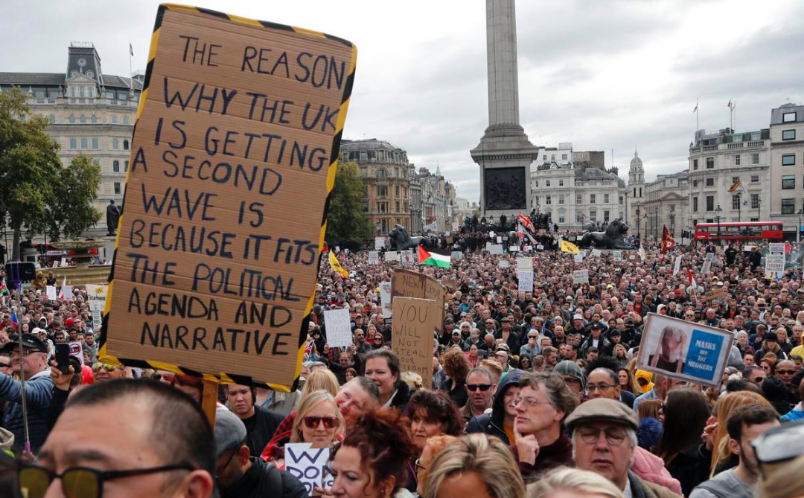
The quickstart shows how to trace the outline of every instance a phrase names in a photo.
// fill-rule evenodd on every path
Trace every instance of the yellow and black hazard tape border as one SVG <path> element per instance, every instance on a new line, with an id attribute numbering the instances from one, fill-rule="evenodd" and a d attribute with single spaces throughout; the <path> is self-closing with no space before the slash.
<path id="1" fill-rule="evenodd" d="M 327 174 L 327 195 L 324 207 L 319 238 L 319 246 L 318 269 L 320 267 L 327 226 L 327 215 L 335 182 L 343 130 L 353 87 L 356 65 L 357 49 L 352 43 L 344 39 L 316 31 L 265 21 L 249 19 L 204 8 L 175 4 L 161 4 L 158 10 L 153 31 L 146 70 L 134 126 L 134 136 L 136 136 L 136 127 L 145 105 L 155 62 L 161 26 L 166 10 L 194 12 L 247 26 L 291 32 L 307 36 L 338 42 L 350 48 L 352 52 L 349 71 L 345 85 L 331 149 L 330 165 Z M 297 364 L 293 384 L 289 386 L 260 382 L 249 377 L 227 373 L 213 375 L 196 371 L 187 367 L 154 361 L 112 357 L 106 353 L 106 341 L 114 282 L 114 264 L 110 272 L 106 306 L 103 313 L 99 355 L 105 362 L 133 367 L 156 369 L 200 377 L 217 382 L 250 385 L 263 385 L 278 391 L 292 391 L 297 389 L 299 383 L 308 327 L 315 296 L 315 286 L 306 306 L 299 337 Z M 115 262 L 121 235 L 120 230 L 125 213 L 124 209 L 118 225 L 114 249 Z M 127 189 L 124 193 L 122 207 L 126 206 Z M 126 179 L 128 184 L 129 169 Z"/>

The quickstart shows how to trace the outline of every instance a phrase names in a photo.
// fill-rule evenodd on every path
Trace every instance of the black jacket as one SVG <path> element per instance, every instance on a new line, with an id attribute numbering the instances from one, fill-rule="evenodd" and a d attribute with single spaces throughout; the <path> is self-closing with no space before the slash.
<path id="1" fill-rule="evenodd" d="M 483 433 L 495 436 L 503 441 L 507 445 L 515 443 L 509 440 L 504 428 L 504 422 L 505 408 L 503 405 L 504 393 L 511 385 L 518 386 L 519 380 L 524 373 L 522 370 L 512 369 L 498 385 L 492 405 L 492 412 L 474 417 L 467 425 L 465 431 L 467 434 L 476 433 Z"/>
<path id="2" fill-rule="evenodd" d="M 399 409 L 403 413 L 407 413 L 407 406 L 409 398 L 412 394 L 408 385 L 406 382 L 400 380 L 398 384 L 396 393 L 393 397 L 390 406 Z"/>
<path id="3" fill-rule="evenodd" d="M 247 435 L 246 442 L 252 455 L 261 455 L 264 449 L 273 438 L 275 432 L 284 419 L 283 416 L 275 412 L 262 408 L 259 406 L 255 406 L 255 415 L 250 419 L 243 421 L 247 429 Z"/>
<path id="4" fill-rule="evenodd" d="M 287 472 L 280 470 L 275 466 L 264 462 L 261 458 L 252 456 L 250 459 L 252 464 L 250 468 L 232 488 L 220 491 L 222 498 L 253 498 L 271 497 L 282 498 L 307 498 L 308 494 L 304 485 L 294 476 Z"/>

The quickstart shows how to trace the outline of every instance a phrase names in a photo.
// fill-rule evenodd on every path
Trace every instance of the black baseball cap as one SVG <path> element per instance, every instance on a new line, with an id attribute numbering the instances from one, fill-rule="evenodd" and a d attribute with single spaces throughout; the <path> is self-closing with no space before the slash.
<path id="1" fill-rule="evenodd" d="M 46 353 L 48 352 L 48 347 L 36 334 L 26 333 L 22 335 L 22 346 L 25 347 L 35 349 L 39 352 Z M 12 351 L 15 346 L 20 346 L 20 339 L 18 334 L 13 334 L 10 338 L 11 340 L 3 346 L 3 351 L 8 352 Z"/>

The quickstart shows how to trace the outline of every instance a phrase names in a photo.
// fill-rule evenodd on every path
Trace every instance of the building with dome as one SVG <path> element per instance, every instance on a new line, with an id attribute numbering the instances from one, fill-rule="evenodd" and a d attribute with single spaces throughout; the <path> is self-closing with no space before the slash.
<path id="1" fill-rule="evenodd" d="M 628 175 L 628 187 L 625 195 L 627 208 L 628 220 L 631 227 L 630 233 L 634 235 L 639 235 L 643 215 L 642 204 L 645 199 L 645 188 L 644 169 L 642 160 L 639 157 L 636 149 L 630 163 Z"/>
<path id="2" fill-rule="evenodd" d="M 591 222 L 596 223 L 610 222 L 618 218 L 626 219 L 625 200 L 626 184 L 614 171 L 588 165 L 588 160 L 576 163 L 563 157 L 563 153 L 557 156 L 555 161 L 551 160 L 552 154 L 548 152 L 546 159 L 543 152 L 539 157 L 540 163 L 531 174 L 532 209 L 539 213 L 549 213 L 554 224 L 558 225 L 560 230 L 580 230 L 584 224 Z M 563 146 L 568 158 L 583 157 L 582 153 L 572 152 L 571 147 Z"/>

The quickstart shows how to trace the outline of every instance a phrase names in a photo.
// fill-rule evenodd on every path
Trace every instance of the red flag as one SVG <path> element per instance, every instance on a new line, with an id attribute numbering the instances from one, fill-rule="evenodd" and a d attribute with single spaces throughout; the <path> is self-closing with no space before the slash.
<path id="1" fill-rule="evenodd" d="M 660 249 L 661 253 L 664 253 L 671 249 L 675 246 L 675 242 L 673 238 L 670 234 L 666 226 L 663 226 L 662 241 L 661 239 Z"/>
<path id="2" fill-rule="evenodd" d="M 530 219 L 521 213 L 519 213 L 518 219 L 519 223 L 523 225 L 523 226 L 531 231 L 535 231 L 535 229 Z"/>
<path id="3" fill-rule="evenodd" d="M 696 288 L 697 288 L 697 284 L 693 276 L 691 269 L 688 266 L 688 273 L 689 283 L 689 287 Z"/>

